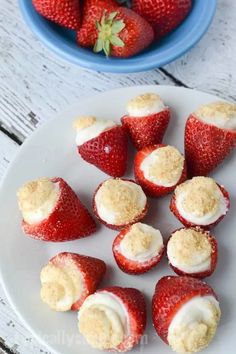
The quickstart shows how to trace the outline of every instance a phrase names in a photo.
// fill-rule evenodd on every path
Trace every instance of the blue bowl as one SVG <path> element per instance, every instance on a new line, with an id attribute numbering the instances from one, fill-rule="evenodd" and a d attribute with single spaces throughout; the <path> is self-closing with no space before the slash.
<path id="1" fill-rule="evenodd" d="M 20 7 L 27 23 L 32 30 L 47 47 L 65 59 L 73 63 L 88 69 L 92 70 L 116 73 L 123 73 L 138 72 L 148 70 L 162 66 L 174 60 L 185 53 L 194 45 L 198 42 L 207 30 L 213 18 L 215 12 L 217 0 L 194 0 L 192 10 L 188 16 L 178 28 L 159 42 L 154 44 L 145 51 L 133 57 L 126 59 L 107 58 L 102 54 L 94 54 L 92 50 L 81 48 L 76 44 L 75 37 L 75 32 L 67 30 L 46 20 L 35 11 L 31 0 L 19 0 Z"/>

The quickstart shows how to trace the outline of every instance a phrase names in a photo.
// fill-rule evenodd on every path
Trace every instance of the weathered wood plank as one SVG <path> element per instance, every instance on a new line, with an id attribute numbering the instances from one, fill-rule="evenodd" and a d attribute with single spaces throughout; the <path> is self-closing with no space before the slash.
<path id="1" fill-rule="evenodd" d="M 18 145 L 1 132 L 0 133 L 0 179 L 2 178 L 10 161 L 13 159 L 16 153 L 18 146 Z"/>
<path id="2" fill-rule="evenodd" d="M 170 72 L 177 78 L 188 86 L 210 93 L 216 94 L 230 100 L 236 100 L 236 47 L 235 24 L 236 2 L 227 0 L 219 0 L 215 17 L 207 33 L 197 45 L 189 52 L 179 59 L 164 68 Z"/>
<path id="3" fill-rule="evenodd" d="M 22 353 L 33 354 L 49 354 L 47 350 L 34 339 L 29 331 L 22 325 L 14 312 L 11 308 L 3 292 L 3 290 L 0 286 L 0 311 L 1 315 L 0 326 L 0 353 L 9 354 L 18 354 Z"/>

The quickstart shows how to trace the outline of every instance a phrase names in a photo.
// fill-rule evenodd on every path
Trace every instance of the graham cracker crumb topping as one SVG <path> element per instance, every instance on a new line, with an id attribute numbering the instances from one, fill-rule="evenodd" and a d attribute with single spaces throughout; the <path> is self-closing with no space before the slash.
<path id="1" fill-rule="evenodd" d="M 53 264 L 51 261 L 42 269 L 40 277 L 42 286 L 41 289 L 41 297 L 42 301 L 46 303 L 52 310 L 59 311 L 66 311 L 70 310 L 73 303 L 78 300 L 81 292 L 81 286 L 82 288 L 80 273 L 77 267 L 69 260 L 62 266 L 64 267 Z"/>
<path id="2" fill-rule="evenodd" d="M 83 314 L 80 318 L 79 325 L 79 330 L 85 337 L 89 344 L 93 347 L 99 349 L 109 349 L 117 347 L 123 341 L 124 335 L 124 330 L 118 316 L 112 309 L 112 313 L 113 321 L 112 321 L 107 314 L 107 309 L 103 306 L 96 307 L 95 305 L 86 309 Z"/>
<path id="3" fill-rule="evenodd" d="M 216 212 L 218 209 L 220 201 L 220 192 L 219 188 L 216 183 L 212 178 L 206 177 L 195 177 L 183 183 L 176 188 L 175 193 L 176 198 L 180 198 L 183 194 L 184 196 L 182 203 L 182 207 L 186 212 L 191 213 L 199 217 L 205 216 L 207 214 Z"/>
<path id="4" fill-rule="evenodd" d="M 74 128 L 78 131 L 79 131 L 92 125 L 96 122 L 96 118 L 92 116 L 82 116 L 84 117 L 80 117 L 75 120 L 73 124 Z"/>
<path id="5" fill-rule="evenodd" d="M 127 105 L 127 109 L 130 110 L 135 109 L 139 109 L 143 108 L 147 106 L 151 106 L 156 104 L 156 102 L 162 102 L 162 100 L 160 96 L 154 93 L 145 93 L 147 94 L 142 94 L 130 100 Z"/>
<path id="6" fill-rule="evenodd" d="M 134 224 L 124 238 L 122 242 L 125 249 L 134 257 L 141 253 L 143 253 L 150 249 L 150 247 L 152 243 L 153 237 L 151 233 L 144 232 L 139 226 L 138 224 Z"/>
<path id="7" fill-rule="evenodd" d="M 184 158 L 177 149 L 171 146 L 165 146 L 167 147 L 158 148 L 155 152 L 155 161 L 150 165 L 149 170 L 149 174 L 150 176 L 159 180 L 164 181 L 167 183 L 171 183 L 174 180 L 179 176 L 180 172 L 183 168 L 184 162 Z"/>
<path id="8" fill-rule="evenodd" d="M 210 258 L 212 251 L 211 244 L 207 237 L 207 234 L 202 231 L 197 231 L 191 228 L 189 229 L 183 229 L 179 230 L 172 234 L 172 236 L 169 241 L 168 245 L 168 249 L 172 250 L 171 254 L 173 254 L 176 261 L 180 264 L 190 266 L 194 266 L 205 261 Z"/>
<path id="9" fill-rule="evenodd" d="M 213 304 L 209 302 L 208 306 L 211 313 L 211 317 L 206 323 L 202 320 L 197 321 L 189 324 L 190 325 L 181 325 L 176 327 L 174 331 L 168 335 L 168 341 L 172 349 L 178 353 L 195 353 L 201 351 L 209 345 L 213 338 L 217 329 L 220 318 L 220 310 Z"/>
<path id="10" fill-rule="evenodd" d="M 140 206 L 140 199 L 144 194 L 140 186 L 134 183 L 122 180 L 117 178 L 118 179 L 110 179 L 104 182 L 100 188 L 100 192 L 102 193 L 102 202 L 105 207 L 109 210 L 115 214 L 115 222 L 118 224 L 122 224 L 129 223 L 142 213 L 143 209 L 143 206 Z"/>
<path id="11" fill-rule="evenodd" d="M 227 102 L 217 101 L 219 102 L 214 102 L 203 106 L 198 109 L 195 113 L 196 116 L 202 118 L 215 118 L 215 116 L 219 116 L 219 115 L 226 121 L 231 119 L 235 116 L 236 112 L 236 105 Z"/>
<path id="12" fill-rule="evenodd" d="M 17 195 L 18 199 L 19 207 L 23 214 L 29 212 L 36 210 L 42 206 L 45 202 L 49 202 L 52 204 L 56 201 L 59 195 L 59 191 L 54 187 L 54 183 L 48 178 L 40 178 L 40 179 L 29 182 L 24 185 L 18 190 Z"/>

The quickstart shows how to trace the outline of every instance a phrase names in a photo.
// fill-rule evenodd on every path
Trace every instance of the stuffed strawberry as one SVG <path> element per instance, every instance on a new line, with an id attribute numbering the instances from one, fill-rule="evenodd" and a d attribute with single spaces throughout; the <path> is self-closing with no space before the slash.
<path id="1" fill-rule="evenodd" d="M 47 265 L 43 267 L 40 277 L 42 286 L 41 289 L 41 295 L 42 301 L 46 303 L 52 310 L 59 311 L 66 311 L 71 310 L 78 311 L 86 298 L 91 294 L 95 292 L 99 283 L 105 274 L 106 269 L 106 265 L 102 260 L 87 256 L 73 253 L 63 252 L 52 258 Z"/>
<path id="2" fill-rule="evenodd" d="M 76 141 L 79 153 L 84 160 L 94 165 L 104 172 L 114 177 L 120 177 L 124 175 L 127 167 L 128 137 L 124 128 L 116 124 L 115 122 L 107 120 L 98 120 L 94 117 L 87 116 L 89 117 L 82 117 L 76 120 L 74 124 L 77 132 Z"/>
<path id="3" fill-rule="evenodd" d="M 170 205 L 170 209 L 172 212 L 183 225 L 187 227 L 195 226 L 199 226 L 205 229 L 211 228 L 218 224 L 226 215 L 230 207 L 230 199 L 229 194 L 225 188 L 215 182 L 212 178 L 200 176 L 201 177 L 195 177 L 177 186 L 171 199 Z"/>
<path id="4" fill-rule="evenodd" d="M 73 240 L 88 236 L 96 230 L 96 224 L 88 211 L 68 184 L 61 178 L 55 178 L 51 179 L 47 178 L 40 178 L 40 179 L 29 182 L 22 186 L 17 193 L 19 207 L 22 213 L 23 219 L 22 223 L 23 231 L 28 235 L 38 240 L 54 242 L 60 242 Z"/>
<path id="5" fill-rule="evenodd" d="M 179 151 L 173 146 L 160 144 L 143 148 L 143 149 L 137 152 L 134 163 L 134 171 L 136 180 L 147 194 L 153 197 L 161 197 L 173 191 L 177 185 L 185 181 L 187 177 L 187 174 L 185 160 Z"/>
<path id="6" fill-rule="evenodd" d="M 185 132 L 185 151 L 188 169 L 191 176 L 202 175 L 206 176 L 220 164 L 225 158 L 236 146 L 236 105 L 234 104 L 223 102 L 215 102 L 201 107 L 195 112 L 190 115 L 186 123 Z"/>
<path id="7" fill-rule="evenodd" d="M 136 345 L 137 345 L 143 334 L 146 326 L 146 306 L 143 294 L 138 290 L 134 288 L 124 288 L 116 286 L 99 290 L 94 294 L 89 296 L 85 301 L 80 309 L 78 316 L 79 324 L 79 331 L 86 340 L 93 348 L 115 352 L 125 352 L 130 350 Z"/>
<path id="8" fill-rule="evenodd" d="M 167 243 L 167 254 L 170 265 L 177 275 L 186 275 L 198 278 L 204 278 L 210 276 L 214 271 L 217 264 L 218 253 L 217 240 L 208 232 L 198 227 L 182 228 L 173 232 Z"/>
<path id="9" fill-rule="evenodd" d="M 80 26 L 80 7 L 79 0 L 31 0 L 37 12 L 47 19 L 52 21 L 62 26 L 66 27 L 70 29 L 77 30 Z"/>
<path id="10" fill-rule="evenodd" d="M 162 236 L 159 230 L 155 229 L 147 224 L 140 223 L 136 223 L 126 228 L 119 233 L 115 239 L 112 247 L 114 256 L 117 263 L 119 267 L 123 272 L 136 275 L 141 274 L 147 272 L 158 264 L 162 258 L 164 254 L 165 248 Z"/>
<path id="11" fill-rule="evenodd" d="M 146 147 L 161 143 L 169 123 L 170 119 L 170 109 L 166 107 L 162 99 L 157 94 L 151 93 L 147 93 L 138 96 L 132 99 L 128 102 L 127 107 L 128 114 L 124 116 L 121 120 L 123 125 L 127 130 L 129 134 L 134 146 L 139 150 Z"/>
<path id="12" fill-rule="evenodd" d="M 132 0 L 132 9 L 145 19 L 151 24 L 154 29 L 156 39 L 159 39 L 166 35 L 172 31 L 183 21 L 190 11 L 192 4 L 192 0 Z"/>
<path id="13" fill-rule="evenodd" d="M 211 287 L 201 280 L 190 277 L 166 276 L 159 280 L 156 286 L 152 302 L 152 314 L 154 327 L 160 337 L 165 343 L 170 345 L 172 349 L 178 353 L 194 353 L 202 350 L 208 346 L 214 337 L 221 317 L 221 313 L 217 296 Z"/>
<path id="14" fill-rule="evenodd" d="M 154 35 L 153 30 L 149 23 L 135 12 L 129 9 L 123 7 L 119 7 L 115 1 L 109 0 L 85 0 L 83 11 L 83 18 L 82 25 L 77 34 L 77 40 L 80 46 L 85 47 L 92 47 L 96 53 L 103 51 L 107 56 L 120 57 L 130 57 L 140 52 L 150 45 L 153 40 Z"/>
<path id="15" fill-rule="evenodd" d="M 143 219 L 147 212 L 148 208 L 147 198 L 141 187 L 133 181 L 131 180 L 116 178 L 110 178 L 100 184 L 95 192 L 93 199 L 93 206 L 94 212 L 98 220 L 111 229 L 120 230 Z"/>

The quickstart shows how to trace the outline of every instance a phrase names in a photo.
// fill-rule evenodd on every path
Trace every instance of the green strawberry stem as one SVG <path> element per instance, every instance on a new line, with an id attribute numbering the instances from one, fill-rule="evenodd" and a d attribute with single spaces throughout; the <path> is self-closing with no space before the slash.
<path id="1" fill-rule="evenodd" d="M 104 11 L 104 13 L 101 19 L 101 22 L 96 21 L 96 27 L 98 31 L 98 38 L 93 49 L 95 53 L 99 52 L 104 51 L 107 57 L 110 56 L 111 52 L 111 47 L 114 46 L 120 47 L 124 47 L 125 43 L 120 39 L 119 34 L 124 28 L 125 24 L 123 20 L 116 20 L 115 17 L 117 16 L 117 12 L 111 12 L 107 17 L 106 11 Z"/>

